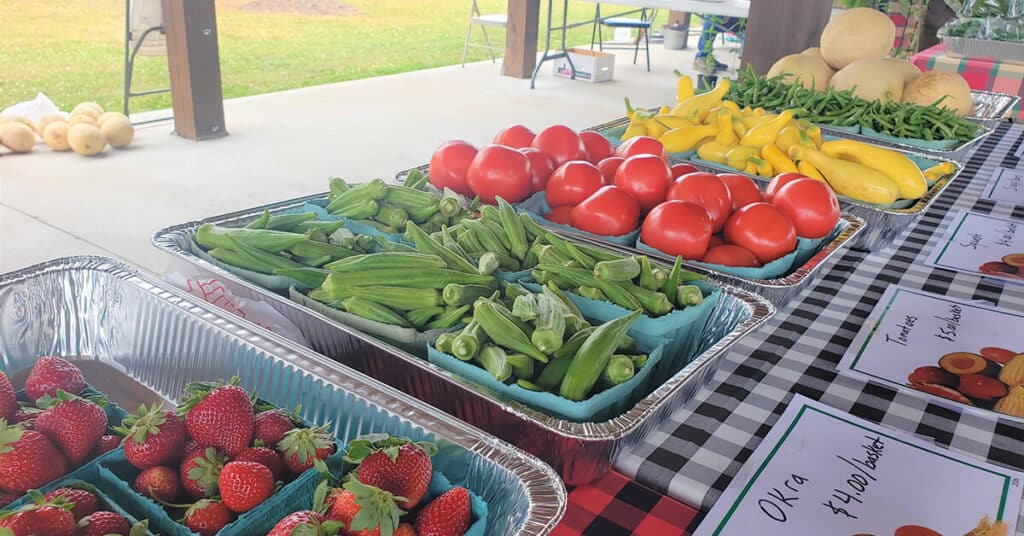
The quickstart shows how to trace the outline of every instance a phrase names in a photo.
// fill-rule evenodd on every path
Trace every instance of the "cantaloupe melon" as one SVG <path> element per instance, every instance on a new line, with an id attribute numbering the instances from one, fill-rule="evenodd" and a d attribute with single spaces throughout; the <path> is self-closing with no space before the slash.
<path id="1" fill-rule="evenodd" d="M 71 148 L 67 140 L 68 135 L 69 125 L 66 121 L 55 121 L 48 124 L 43 131 L 43 140 L 52 150 L 59 151 L 65 151 Z"/>
<path id="2" fill-rule="evenodd" d="M 35 130 L 41 137 L 47 125 L 53 122 L 60 121 L 66 121 L 66 118 L 60 113 L 55 112 L 53 113 L 49 113 L 40 118 L 35 124 Z"/>
<path id="3" fill-rule="evenodd" d="M 13 121 L 0 124 L 0 144 L 17 153 L 22 153 L 31 151 L 35 143 L 35 133 L 33 129 L 21 122 Z"/>
<path id="4" fill-rule="evenodd" d="M 938 106 L 953 109 L 957 115 L 963 116 L 973 112 L 973 105 L 970 88 L 962 76 L 956 73 L 944 71 L 927 71 L 906 84 L 903 92 L 902 101 L 926 106 L 932 104 L 944 96 L 946 97 Z"/>
<path id="5" fill-rule="evenodd" d="M 79 154 L 87 156 L 92 156 L 101 152 L 104 148 L 106 143 L 98 126 L 86 123 L 79 123 L 71 126 L 68 132 L 67 139 L 70 146 L 73 151 Z"/>
<path id="6" fill-rule="evenodd" d="M 896 28 L 888 16 L 876 10 L 868 8 L 854 8 L 840 13 L 830 20 L 822 32 L 820 43 L 821 54 L 833 69 L 839 70 L 859 59 L 882 59 L 888 55 L 894 43 Z"/>
<path id="7" fill-rule="evenodd" d="M 818 55 L 808 54 L 795 54 L 785 56 L 772 65 L 767 74 L 769 78 L 783 74 L 783 80 L 788 83 L 799 83 L 806 88 L 820 90 L 826 89 L 834 72 L 825 60 Z"/>
<path id="8" fill-rule="evenodd" d="M 830 86 L 840 90 L 853 89 L 854 95 L 867 100 L 884 100 L 900 102 L 903 94 L 904 82 L 903 74 L 899 70 L 894 68 L 883 59 L 863 59 L 851 63 L 846 67 L 838 71 L 831 79 Z"/>
<path id="9" fill-rule="evenodd" d="M 128 118 L 122 114 L 106 119 L 100 127 L 100 129 L 107 143 L 116 148 L 120 148 L 126 146 L 132 141 L 134 133 L 134 129 L 132 124 Z"/>
<path id="10" fill-rule="evenodd" d="M 921 70 L 915 65 L 909 61 L 900 59 L 888 58 L 882 61 L 884 61 L 887 67 L 894 69 L 902 75 L 905 84 L 921 75 Z"/>
<path id="11" fill-rule="evenodd" d="M 92 115 L 94 119 L 98 118 L 104 111 L 101 106 L 94 102 L 82 102 L 74 107 L 71 112 L 72 115 L 84 111 L 88 111 L 89 115 Z"/>

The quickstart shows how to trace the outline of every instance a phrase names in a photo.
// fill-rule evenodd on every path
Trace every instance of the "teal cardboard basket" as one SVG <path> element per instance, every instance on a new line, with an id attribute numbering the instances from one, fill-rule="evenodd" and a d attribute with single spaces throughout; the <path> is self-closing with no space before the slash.
<path id="1" fill-rule="evenodd" d="M 469 492 L 471 504 L 471 525 L 463 536 L 486 536 L 486 532 L 488 513 L 488 508 L 486 502 L 467 488 Z M 425 504 L 455 487 L 449 481 L 441 472 L 435 470 L 432 474 L 432 478 L 427 492 L 421 504 Z"/>
<path id="2" fill-rule="evenodd" d="M 640 233 L 639 228 L 625 235 L 617 236 L 596 235 L 573 227 L 552 222 L 545 217 L 551 210 L 546 201 L 546 194 L 542 191 L 535 194 L 526 200 L 514 206 L 517 210 L 526 214 L 543 225 L 567 232 L 621 245 L 632 246 Z"/>
<path id="3" fill-rule="evenodd" d="M 98 498 L 98 510 L 113 512 L 125 518 L 131 527 L 140 521 L 148 518 L 139 516 L 123 507 L 103 491 L 102 484 L 98 482 L 98 478 L 93 477 L 88 479 L 69 477 L 63 477 L 37 490 L 44 494 L 59 488 L 67 487 L 87 490 Z M 16 510 L 32 502 L 28 496 L 24 496 L 4 508 L 8 510 Z M 148 535 L 154 534 L 151 530 L 144 533 Z"/>
<path id="4" fill-rule="evenodd" d="M 871 139 L 891 143 L 905 145 L 921 149 L 929 150 L 946 151 L 951 150 L 965 142 L 958 140 L 929 140 L 914 138 L 897 137 L 888 135 L 867 127 L 861 127 L 860 134 Z"/>

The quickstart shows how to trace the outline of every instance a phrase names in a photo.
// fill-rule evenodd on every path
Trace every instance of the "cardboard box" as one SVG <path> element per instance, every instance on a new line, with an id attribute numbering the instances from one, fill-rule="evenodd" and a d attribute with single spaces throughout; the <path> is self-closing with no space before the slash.
<path id="1" fill-rule="evenodd" d="M 566 51 L 570 56 L 576 71 L 575 79 L 592 83 L 613 80 L 615 55 L 610 53 L 580 48 L 571 48 Z M 558 58 L 553 63 L 554 75 L 559 77 L 572 78 L 572 69 L 567 58 Z"/>

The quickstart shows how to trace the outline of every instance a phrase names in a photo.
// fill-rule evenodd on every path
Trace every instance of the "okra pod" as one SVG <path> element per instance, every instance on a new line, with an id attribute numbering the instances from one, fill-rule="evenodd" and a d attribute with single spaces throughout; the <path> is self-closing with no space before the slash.
<path id="1" fill-rule="evenodd" d="M 390 185 L 384 198 L 387 202 L 405 209 L 421 209 L 436 205 L 437 199 L 429 193 L 406 186 L 394 185 Z"/>
<path id="2" fill-rule="evenodd" d="M 528 380 L 519 377 L 516 381 L 517 385 L 527 390 L 531 391 L 540 392 L 544 390 L 538 386 L 538 385 Z"/>
<path id="3" fill-rule="evenodd" d="M 494 291 L 491 287 L 480 285 L 466 285 L 453 283 L 445 285 L 442 292 L 442 297 L 446 305 L 456 307 L 473 304 L 477 299 L 489 296 Z"/>
<path id="4" fill-rule="evenodd" d="M 397 234 L 400 229 L 368 217 L 358 219 L 354 219 L 355 222 L 372 228 L 380 232 L 390 234 Z"/>
<path id="5" fill-rule="evenodd" d="M 434 347 L 439 351 L 450 355 L 452 342 L 455 336 L 455 334 L 451 332 L 444 332 L 438 336 L 434 343 Z"/>
<path id="6" fill-rule="evenodd" d="M 361 286 L 349 288 L 352 295 L 383 305 L 395 310 L 408 311 L 425 307 L 439 306 L 441 302 L 440 291 L 432 288 L 411 288 L 395 286 Z"/>
<path id="7" fill-rule="evenodd" d="M 648 360 L 648 355 L 644 354 L 634 355 L 630 356 L 630 358 L 633 362 L 634 368 L 636 370 L 642 369 L 646 364 Z"/>
<path id="8" fill-rule="evenodd" d="M 383 200 L 387 194 L 388 186 L 384 181 L 378 178 L 370 181 L 366 183 L 353 186 L 345 191 L 340 193 L 337 199 L 343 204 L 349 204 L 353 202 L 361 202 L 373 200 Z M 332 210 L 328 209 L 329 213 Z"/>
<path id="9" fill-rule="evenodd" d="M 628 356 L 616 354 L 611 357 L 601 375 L 601 380 L 611 386 L 617 385 L 625 382 L 634 377 L 635 373 L 634 363 Z"/>
<path id="10" fill-rule="evenodd" d="M 392 325 L 404 327 L 412 327 L 410 323 L 403 317 L 393 310 L 385 306 L 369 300 L 354 296 L 352 296 L 341 301 L 342 306 L 346 312 L 366 319 Z"/>
<path id="11" fill-rule="evenodd" d="M 267 229 L 294 232 L 302 232 L 297 230 L 298 224 L 316 219 L 318 214 L 312 211 L 307 213 L 291 214 L 283 214 L 271 216 L 267 222 L 265 228 Z"/>
<path id="12" fill-rule="evenodd" d="M 403 243 L 393 242 L 383 237 L 376 237 L 376 240 L 380 247 L 381 252 L 417 253 L 416 249 Z"/>
<path id="13" fill-rule="evenodd" d="M 256 219 L 245 226 L 245 228 L 252 229 L 265 229 L 270 218 L 270 213 L 268 209 L 264 209 L 261 215 Z"/>
<path id="14" fill-rule="evenodd" d="M 406 312 L 405 317 L 415 328 L 422 329 L 431 319 L 444 312 L 444 308 L 440 306 L 427 307 L 419 308 Z"/>
<path id="15" fill-rule="evenodd" d="M 537 298 L 535 294 L 526 294 L 515 298 L 511 310 L 513 315 L 526 323 L 537 318 L 538 314 L 537 307 Z"/>
<path id="16" fill-rule="evenodd" d="M 372 252 L 376 245 L 376 238 L 374 235 L 366 234 L 360 234 L 355 237 L 358 248 L 366 252 Z"/>
<path id="17" fill-rule="evenodd" d="M 205 249 L 221 248 L 234 249 L 234 245 L 230 238 L 233 237 L 246 244 L 259 249 L 273 253 L 278 253 L 301 243 L 309 242 L 310 238 L 304 234 L 293 233 L 261 229 L 229 228 L 215 226 L 211 224 L 203 224 L 197 229 L 195 237 L 196 242 Z"/>
<path id="18" fill-rule="evenodd" d="M 532 378 L 535 372 L 535 360 L 523 354 L 507 354 L 507 360 L 512 368 L 513 374 L 519 378 Z"/>
<path id="19" fill-rule="evenodd" d="M 636 310 L 627 315 L 610 321 L 596 327 L 580 348 L 568 369 L 559 389 L 560 395 L 570 400 L 581 401 L 587 398 L 606 367 L 621 338 L 640 315 L 640 311 Z"/>
<path id="20" fill-rule="evenodd" d="M 611 261 L 601 261 L 596 264 L 593 271 L 595 276 L 599 279 L 612 282 L 621 281 L 630 281 L 641 274 L 641 265 L 635 257 L 625 257 Z"/>
<path id="21" fill-rule="evenodd" d="M 463 361 L 469 361 L 473 359 L 483 344 L 487 342 L 486 335 L 476 320 L 471 320 L 463 330 L 456 335 L 451 344 L 451 355 Z"/>
<path id="22" fill-rule="evenodd" d="M 347 205 L 341 205 L 330 214 L 356 220 L 361 220 L 370 218 L 377 214 L 380 208 L 380 204 L 374 200 L 369 200 Z"/>
<path id="23" fill-rule="evenodd" d="M 283 268 L 300 268 L 302 265 L 275 253 L 268 252 L 258 248 L 245 244 L 233 236 L 228 236 L 229 240 L 232 244 L 232 249 L 256 262 L 261 262 L 274 267 L 274 269 Z"/>
<path id="24" fill-rule="evenodd" d="M 640 272 L 639 287 L 648 290 L 653 291 L 658 290 L 651 265 L 648 256 L 644 255 L 639 257 L 639 263 L 641 270 Z"/>
<path id="25" fill-rule="evenodd" d="M 564 344 L 565 324 L 564 308 L 558 300 L 542 293 L 537 297 L 535 329 L 531 336 L 531 340 L 537 348 L 546 354 L 550 355 Z"/>
<path id="26" fill-rule="evenodd" d="M 329 195 L 336 197 L 341 195 L 345 192 L 351 188 L 344 180 L 338 177 L 331 177 L 329 180 Z"/>
<path id="27" fill-rule="evenodd" d="M 509 255 L 508 250 L 498 237 L 485 225 L 480 220 L 467 220 L 462 223 L 463 226 L 473 232 L 478 242 L 483 246 L 484 250 L 498 254 Z"/>
<path id="28" fill-rule="evenodd" d="M 494 343 L 526 355 L 544 363 L 548 362 L 547 356 L 536 347 L 516 322 L 506 316 L 498 308 L 503 306 L 491 300 L 481 299 L 475 303 L 473 316 L 480 324 L 489 337 Z"/>
<path id="29" fill-rule="evenodd" d="M 449 218 L 457 214 L 462 211 L 461 196 L 457 193 L 447 188 L 445 188 L 441 198 L 438 202 L 439 206 L 439 212 L 444 218 Z"/>
<path id="30" fill-rule="evenodd" d="M 419 224 L 426 222 L 431 217 L 439 211 L 439 205 L 435 200 L 430 206 L 416 208 L 408 207 L 406 209 L 409 219 Z"/>
<path id="31" fill-rule="evenodd" d="M 529 248 L 529 244 L 526 237 L 526 233 L 521 221 L 512 205 L 500 197 L 497 200 L 501 227 L 508 238 L 509 242 L 509 248 L 513 256 L 521 261 L 525 259 Z"/>
<path id="32" fill-rule="evenodd" d="M 500 222 L 491 220 L 476 220 L 478 223 L 491 232 L 494 236 L 501 244 L 504 249 L 509 252 L 510 257 L 512 255 L 511 250 L 511 242 L 505 230 Z"/>
<path id="33" fill-rule="evenodd" d="M 275 269 L 272 265 L 255 260 L 234 250 L 225 248 L 214 248 L 207 251 L 210 256 L 220 261 L 232 266 L 264 274 L 272 274 Z"/>
<path id="34" fill-rule="evenodd" d="M 490 275 L 501 267 L 500 261 L 497 255 L 491 252 L 486 252 L 478 256 L 477 263 L 477 271 L 482 275 Z"/>
<path id="35" fill-rule="evenodd" d="M 466 313 L 470 311 L 471 306 L 467 305 L 447 309 L 424 327 L 429 330 L 450 328 L 458 324 Z"/>
<path id="36" fill-rule="evenodd" d="M 503 382 L 509 379 L 512 373 L 512 368 L 507 359 L 507 354 L 504 349 L 494 345 L 485 344 L 473 359 L 492 375 L 498 382 Z"/>
<path id="37" fill-rule="evenodd" d="M 600 289 L 593 287 L 585 286 L 581 286 L 576 289 L 576 293 L 581 296 L 590 299 L 600 301 L 607 301 L 607 297 Z"/>
<path id="38" fill-rule="evenodd" d="M 350 249 L 328 243 L 311 241 L 298 244 L 289 249 L 289 252 L 297 256 L 311 258 L 321 257 L 326 255 L 338 259 L 348 258 L 358 255 L 358 252 Z"/>
<path id="39" fill-rule="evenodd" d="M 379 253 L 359 254 L 353 255 L 328 264 L 325 268 L 334 272 L 347 273 L 381 269 L 403 269 L 416 270 L 428 268 L 445 268 L 445 263 L 440 257 L 419 253 L 397 252 L 377 252 Z"/>
<path id="40" fill-rule="evenodd" d="M 645 310 L 653 316 L 660 316 L 668 313 L 672 311 L 673 305 L 666 295 L 660 292 L 647 289 L 629 282 L 620 282 L 617 285 L 631 295 L 642 305 Z"/>
<path id="41" fill-rule="evenodd" d="M 305 257 L 293 255 L 291 259 L 307 267 L 319 268 L 331 261 L 334 257 L 329 255 L 325 255 L 318 257 Z"/>
<path id="42" fill-rule="evenodd" d="M 533 294 L 518 283 L 510 282 L 505 281 L 503 285 L 503 292 L 506 298 L 513 300 L 522 295 Z"/>
<path id="43" fill-rule="evenodd" d="M 375 217 L 375 220 L 386 225 L 399 229 L 403 228 L 409 218 L 408 212 L 402 208 L 388 204 L 381 206 Z"/>
<path id="44" fill-rule="evenodd" d="M 350 286 L 369 286 L 373 285 L 398 286 L 413 288 L 435 288 L 440 289 L 450 283 L 495 286 L 496 282 L 492 277 L 453 271 L 445 269 L 431 268 L 412 270 L 405 268 L 390 268 L 367 271 L 345 273 L 332 271 L 328 276 L 324 285 L 328 288 L 336 287 L 344 289 Z"/>
<path id="45" fill-rule="evenodd" d="M 345 221 L 341 219 L 334 221 L 307 221 L 299 223 L 295 229 L 295 233 L 308 233 L 312 231 L 320 231 L 326 234 L 328 237 L 336 232 L 343 227 Z"/>
<path id="46" fill-rule="evenodd" d="M 677 287 L 676 298 L 676 303 L 682 307 L 699 305 L 704 299 L 703 293 L 699 287 L 695 285 L 682 285 Z"/>
<path id="47" fill-rule="evenodd" d="M 319 288 L 323 283 L 329 271 L 323 269 L 304 267 L 305 268 L 275 269 L 274 274 L 290 278 L 310 288 Z"/>
<path id="48" fill-rule="evenodd" d="M 588 327 L 577 332 L 565 342 L 561 348 L 553 355 L 551 361 L 542 371 L 536 382 L 536 384 L 545 390 L 553 390 L 559 387 L 571 363 L 582 345 L 590 335 L 596 328 Z"/>
<path id="49" fill-rule="evenodd" d="M 406 228 L 406 237 L 411 238 L 410 242 L 414 244 L 417 250 L 423 253 L 435 255 L 442 258 L 449 269 L 460 272 L 464 272 L 468 274 L 477 274 L 477 267 L 472 265 L 468 260 L 448 250 L 434 240 L 418 226 L 414 223 L 409 222 Z"/>

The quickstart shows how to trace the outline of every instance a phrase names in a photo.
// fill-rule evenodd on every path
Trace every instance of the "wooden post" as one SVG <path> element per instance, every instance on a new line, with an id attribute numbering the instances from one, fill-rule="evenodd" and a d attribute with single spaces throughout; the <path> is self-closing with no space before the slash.
<path id="1" fill-rule="evenodd" d="M 215 7 L 213 0 L 162 0 L 163 8 L 175 127 L 176 133 L 186 139 L 201 140 L 227 135 L 224 118 Z"/>
<path id="2" fill-rule="evenodd" d="M 751 1 L 745 40 L 743 47 L 742 66 L 752 65 L 759 75 L 765 75 L 773 63 L 784 56 L 800 52 L 810 47 L 818 46 L 821 32 L 830 18 L 833 0 L 776 0 L 771 2 L 761 1 Z"/>
<path id="3" fill-rule="evenodd" d="M 540 0 L 508 0 L 508 19 L 506 31 L 506 44 L 502 70 L 503 75 L 524 79 L 530 78 L 536 65 L 539 24 Z"/>

